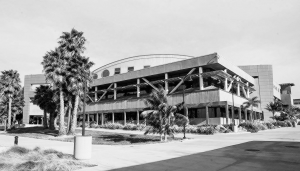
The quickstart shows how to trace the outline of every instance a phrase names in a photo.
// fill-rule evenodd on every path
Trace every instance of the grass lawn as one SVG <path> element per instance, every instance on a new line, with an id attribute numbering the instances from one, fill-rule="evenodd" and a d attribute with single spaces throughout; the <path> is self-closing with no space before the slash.
<path id="1" fill-rule="evenodd" d="M 98 131 L 94 131 L 86 130 L 86 135 L 91 135 L 93 138 L 92 144 L 111 145 L 122 145 L 143 144 L 156 143 L 160 143 L 160 138 L 159 136 L 147 135 L 136 135 L 132 134 L 116 133 Z M 62 141 L 73 142 L 74 140 L 73 136 L 59 137 L 57 137 L 58 132 L 57 130 L 53 130 L 45 129 L 41 127 L 30 127 L 26 128 L 19 128 L 12 130 L 8 131 L 4 134 L 13 136 L 26 137 L 41 139 L 53 140 Z M 180 138 L 168 138 L 169 141 L 178 140 L 180 140 Z M 77 135 L 81 135 L 81 130 L 76 130 Z"/>
<path id="2" fill-rule="evenodd" d="M 73 156 L 68 154 L 64 154 L 55 150 L 42 150 L 38 147 L 32 150 L 22 147 L 18 146 L 14 146 L 6 151 L 0 153 L 0 170 L 3 171 L 45 171 L 64 170 L 68 171 L 80 169 L 84 167 L 92 167 L 96 165 L 93 165 L 84 163 L 73 158 Z"/>

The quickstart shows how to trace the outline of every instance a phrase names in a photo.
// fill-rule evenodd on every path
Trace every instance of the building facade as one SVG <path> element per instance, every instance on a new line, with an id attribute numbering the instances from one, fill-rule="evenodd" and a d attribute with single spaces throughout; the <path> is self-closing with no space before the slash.
<path id="1" fill-rule="evenodd" d="M 105 65 L 93 71 L 95 75 L 88 94 L 89 101 L 86 110 L 88 121 L 95 121 L 100 124 L 107 122 L 117 122 L 125 124 L 130 122 L 135 123 L 141 123 L 143 120 L 140 115 L 145 107 L 144 100 L 150 94 L 153 89 L 157 89 L 162 85 L 168 94 L 168 102 L 172 105 L 180 103 L 184 100 L 187 107 L 191 124 L 228 124 L 232 122 L 238 123 L 250 119 L 250 109 L 245 109 L 240 106 L 253 94 L 258 92 L 255 88 L 256 82 L 255 78 L 240 68 L 231 64 L 225 59 L 215 53 L 203 56 L 195 57 L 180 55 L 145 55 L 128 58 Z M 34 95 L 34 91 L 31 87 L 38 84 L 46 84 L 44 76 L 39 75 L 25 78 L 25 82 L 28 99 Z M 251 118 L 258 119 L 267 119 L 262 113 L 261 108 L 255 108 Z M 26 104 L 27 108 L 24 108 L 24 118 L 28 118 L 32 114 L 30 109 L 32 104 L 27 99 Z M 79 113 L 79 120 L 82 119 L 82 113 Z M 28 123 L 29 119 L 24 119 L 24 123 Z"/>

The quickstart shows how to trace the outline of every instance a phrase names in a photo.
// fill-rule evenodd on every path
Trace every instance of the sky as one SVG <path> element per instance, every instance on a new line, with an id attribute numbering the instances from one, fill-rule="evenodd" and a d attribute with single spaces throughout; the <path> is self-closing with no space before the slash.
<path id="1" fill-rule="evenodd" d="M 294 98 L 300 98 L 300 77 L 299 73 L 300 57 L 300 0 L 294 0 L 205 0 L 110 0 L 42 0 L 0 0 L 0 71 L 12 69 L 17 70 L 20 74 L 23 86 L 24 75 L 41 74 L 43 69 L 41 64 L 44 53 L 57 47 L 58 38 L 64 32 L 69 31 L 73 28 L 83 32 L 87 40 L 85 54 L 95 63 L 93 70 L 106 64 L 126 57 L 149 54 L 179 54 L 193 56 L 200 56 L 217 52 L 221 57 L 225 58 L 235 65 L 247 65 L 268 64 L 273 65 L 274 79 L 276 83 L 296 83 L 292 93 Z"/>

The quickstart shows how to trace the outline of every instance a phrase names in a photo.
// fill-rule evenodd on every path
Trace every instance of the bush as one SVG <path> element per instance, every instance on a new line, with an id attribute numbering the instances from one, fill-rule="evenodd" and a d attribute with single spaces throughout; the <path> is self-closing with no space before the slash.
<path id="1" fill-rule="evenodd" d="M 126 124 L 123 129 L 126 130 L 138 130 L 137 127 L 137 125 L 135 124 L 129 123 L 131 124 Z"/>
<path id="2" fill-rule="evenodd" d="M 119 123 L 113 123 L 109 122 L 107 123 L 106 123 L 102 125 L 98 126 L 101 128 L 110 129 L 123 129 L 124 127 L 125 126 Z"/>
<path id="3" fill-rule="evenodd" d="M 272 123 L 268 122 L 264 122 L 263 124 L 269 129 L 275 129 L 275 127 Z"/>
<path id="4" fill-rule="evenodd" d="M 282 127 L 292 127 L 292 125 L 291 121 L 287 120 L 283 121 L 276 121 L 272 123 L 273 125 L 279 127 L 279 126 Z"/>
<path id="5" fill-rule="evenodd" d="M 211 135 L 217 132 L 218 132 L 215 127 L 216 126 L 210 125 L 187 125 L 185 129 L 186 131 L 186 133 L 203 134 Z M 172 130 L 176 133 L 183 133 L 184 131 L 184 130 L 183 126 L 174 125 L 173 127 L 172 125 Z"/>
<path id="6" fill-rule="evenodd" d="M 249 132 L 250 132 L 254 133 L 259 131 L 260 129 L 260 128 L 257 124 L 253 122 L 248 121 L 246 122 L 240 123 L 239 126 L 244 128 L 245 129 Z"/>

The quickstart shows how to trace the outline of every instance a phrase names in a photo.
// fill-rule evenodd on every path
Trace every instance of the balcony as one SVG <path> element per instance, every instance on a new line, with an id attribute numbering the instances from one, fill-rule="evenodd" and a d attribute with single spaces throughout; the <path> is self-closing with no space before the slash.
<path id="1" fill-rule="evenodd" d="M 207 103 L 211 103 L 212 106 L 218 106 L 228 104 L 232 106 L 234 98 L 234 106 L 239 107 L 248 99 L 235 95 L 233 95 L 233 98 L 231 93 L 225 91 L 220 89 L 212 89 L 210 90 L 205 90 L 203 91 L 197 90 L 190 92 L 185 93 L 185 102 L 189 108 L 199 108 L 204 107 Z M 102 101 L 95 103 L 89 104 L 86 108 L 86 113 L 112 113 L 136 111 L 141 110 L 146 107 L 143 100 L 147 97 L 134 97 L 134 98 L 111 100 Z M 168 101 L 170 105 L 174 105 L 182 102 L 183 98 L 181 93 L 177 93 L 168 96 Z"/>

